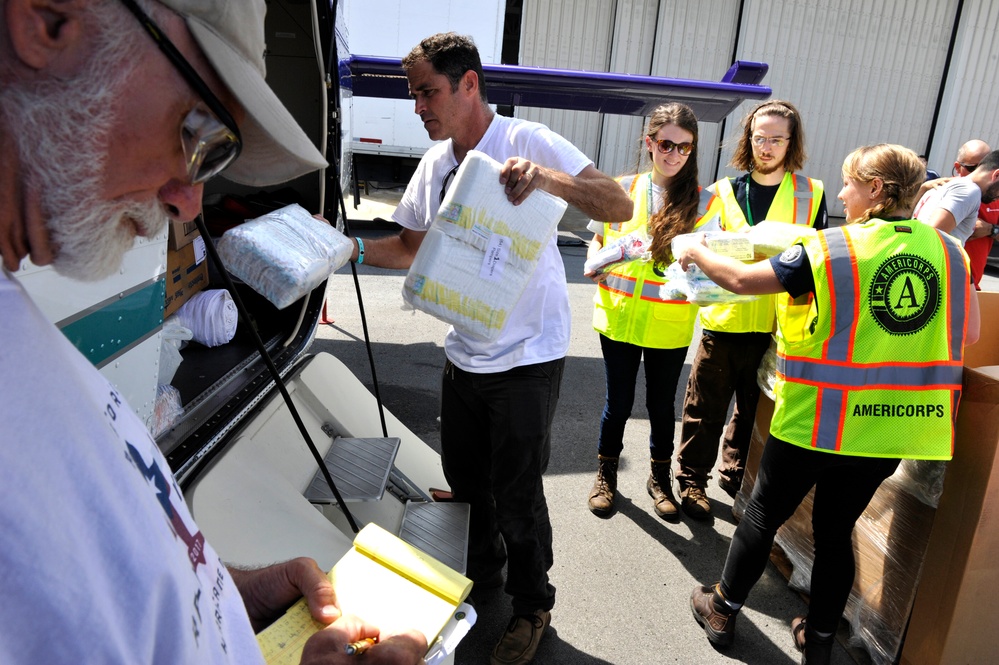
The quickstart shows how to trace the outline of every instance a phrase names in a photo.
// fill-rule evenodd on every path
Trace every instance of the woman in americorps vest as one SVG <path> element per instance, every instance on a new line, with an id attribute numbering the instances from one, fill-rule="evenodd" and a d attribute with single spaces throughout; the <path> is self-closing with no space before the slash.
<path id="1" fill-rule="evenodd" d="M 701 194 L 698 184 L 697 153 L 698 130 L 696 116 L 688 106 L 670 102 L 654 109 L 644 134 L 642 152 L 649 154 L 652 170 L 617 179 L 633 200 L 634 216 L 627 222 L 612 224 L 593 220 L 588 227 L 594 234 L 588 250 L 588 266 L 617 248 L 622 259 L 648 250 L 651 260 L 620 260 L 583 273 L 597 283 L 593 324 L 600 337 L 606 376 L 606 399 L 599 432 L 597 477 L 588 499 L 589 510 L 600 517 L 612 513 L 616 487 L 618 460 L 623 448 L 623 433 L 634 402 L 637 373 L 644 356 L 650 435 L 651 472 L 647 485 L 657 515 L 672 522 L 680 518 L 671 487 L 671 461 L 673 450 L 675 393 L 693 331 L 697 307 L 685 301 L 660 301 L 659 288 L 666 281 L 662 272 L 671 261 L 670 244 L 674 236 L 694 230 L 706 209 L 710 194 Z"/>
<path id="2" fill-rule="evenodd" d="M 846 209 L 847 225 L 819 232 L 768 261 L 748 265 L 722 258 L 699 244 L 677 257 L 684 269 L 693 262 L 724 288 L 743 294 L 778 293 L 778 367 L 775 388 L 775 411 L 753 493 L 732 541 L 720 583 L 695 588 L 690 602 L 694 616 L 715 644 L 731 643 L 739 609 L 765 568 L 776 531 L 790 516 L 812 487 L 816 487 L 812 515 L 815 546 L 808 615 L 792 620 L 792 635 L 806 663 L 829 663 L 834 634 L 856 575 L 851 531 L 882 481 L 893 473 L 902 458 L 948 460 L 952 458 L 955 420 L 962 382 L 963 349 L 979 339 L 979 314 L 966 254 L 954 238 L 909 218 L 925 170 L 915 153 L 901 146 L 882 144 L 855 149 L 844 161 L 841 199 Z"/>

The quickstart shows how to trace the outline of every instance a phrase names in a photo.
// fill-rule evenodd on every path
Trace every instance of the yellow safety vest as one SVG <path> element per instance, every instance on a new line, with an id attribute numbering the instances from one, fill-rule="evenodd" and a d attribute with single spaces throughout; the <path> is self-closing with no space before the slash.
<path id="1" fill-rule="evenodd" d="M 876 221 L 830 229 L 803 241 L 815 281 L 815 296 L 778 313 L 778 362 L 771 433 L 776 437 L 802 447 L 856 456 L 944 460 L 952 458 L 955 420 L 962 387 L 963 355 L 970 298 L 970 277 L 968 257 L 956 240 L 918 221 Z"/>
<path id="2" fill-rule="evenodd" d="M 685 301 L 662 301 L 659 296 L 660 286 L 666 282 L 664 276 L 655 269 L 654 262 L 637 260 L 617 265 L 609 270 L 605 281 L 600 283 L 594 298 L 593 328 L 613 340 L 650 348 L 681 348 L 689 345 L 692 339 L 697 307 Z M 603 235 L 605 245 L 619 237 L 640 230 L 647 231 L 652 193 L 651 172 L 617 179 L 634 203 L 633 217 L 625 223 L 603 223 Z M 707 220 L 704 213 L 712 196 L 707 190 L 702 190 L 695 229 Z"/>
<path id="3" fill-rule="evenodd" d="M 815 221 L 824 190 L 822 181 L 786 172 L 767 213 L 765 219 L 811 227 Z M 703 307 L 700 313 L 702 327 L 708 330 L 730 332 L 773 332 L 775 316 L 775 304 L 773 296 L 762 296 L 756 300 L 733 304 L 722 304 Z M 736 199 L 730 178 L 723 178 L 707 188 L 717 195 L 709 212 L 720 214 L 722 228 L 727 231 L 746 232 L 751 228 Z"/>

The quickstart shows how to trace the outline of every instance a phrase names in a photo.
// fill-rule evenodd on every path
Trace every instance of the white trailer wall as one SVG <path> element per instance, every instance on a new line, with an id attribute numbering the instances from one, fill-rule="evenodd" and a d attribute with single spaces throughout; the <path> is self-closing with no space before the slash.
<path id="1" fill-rule="evenodd" d="M 473 36 L 484 63 L 499 63 L 501 58 L 505 4 L 504 0 L 487 0 L 472 2 L 461 0 L 428 0 L 418 3 L 401 0 L 355 0 L 347 4 L 348 44 L 352 54 L 391 57 L 403 57 L 424 38 L 439 32 L 452 31 Z M 352 103 L 351 129 L 353 141 L 378 139 L 388 154 L 404 154 L 418 157 L 433 144 L 409 100 L 395 100 L 355 97 Z"/>
<path id="2" fill-rule="evenodd" d="M 958 23 L 958 0 L 844 0 L 838 3 L 805 0 L 525 0 L 521 36 L 521 64 L 719 80 L 734 59 L 764 61 L 771 67 L 764 83 L 773 87 L 774 97 L 792 100 L 802 113 L 810 157 L 803 172 L 826 181 L 829 214 L 842 215 L 838 194 L 841 162 L 849 151 L 862 144 L 881 142 L 901 143 L 929 156 L 930 166 L 947 175 L 959 144 L 971 138 L 982 138 L 998 149 L 999 59 L 999 4 L 989 0 L 965 0 Z M 522 108 L 516 115 L 545 122 L 574 142 L 595 159 L 602 170 L 613 174 L 633 170 L 641 122 L 634 119 Z M 702 124 L 699 163 L 702 184 L 735 172 L 727 166 L 742 115 L 753 105 L 747 102 L 722 124 Z M 952 33 L 956 39 L 946 83 L 944 74 Z M 712 151 L 722 144 L 719 170 Z M 935 128 L 933 118 L 944 89 Z"/>

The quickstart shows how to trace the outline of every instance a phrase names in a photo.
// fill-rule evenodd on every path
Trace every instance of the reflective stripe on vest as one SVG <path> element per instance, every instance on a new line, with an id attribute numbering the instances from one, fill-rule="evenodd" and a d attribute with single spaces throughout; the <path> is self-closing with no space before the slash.
<path id="1" fill-rule="evenodd" d="M 637 279 L 614 274 L 609 272 L 607 277 L 599 286 L 613 292 L 631 297 L 635 296 L 635 287 Z M 658 302 L 673 302 L 685 304 L 690 304 L 685 301 L 664 301 L 659 298 L 659 291 L 664 281 L 655 281 L 646 279 L 643 283 L 640 299 Z"/>
<path id="2" fill-rule="evenodd" d="M 807 177 L 795 174 L 791 174 L 793 180 L 794 190 L 794 224 L 798 225 L 811 226 L 815 211 L 813 209 L 816 205 L 814 200 L 811 181 Z"/>

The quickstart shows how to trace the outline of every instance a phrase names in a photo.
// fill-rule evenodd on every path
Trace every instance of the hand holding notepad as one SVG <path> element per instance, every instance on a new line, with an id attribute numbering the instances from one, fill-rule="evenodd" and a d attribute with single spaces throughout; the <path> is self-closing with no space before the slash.
<path id="1" fill-rule="evenodd" d="M 354 547 L 341 558 L 328 574 L 335 591 L 339 608 L 345 614 L 353 614 L 376 626 L 384 636 L 414 629 L 423 632 L 432 651 L 435 642 L 471 589 L 472 581 L 374 524 L 369 524 L 359 532 L 354 541 Z M 290 608 L 284 616 L 257 636 L 266 661 L 271 665 L 283 664 L 298 665 L 306 640 L 325 626 L 312 618 L 304 598 Z"/>

